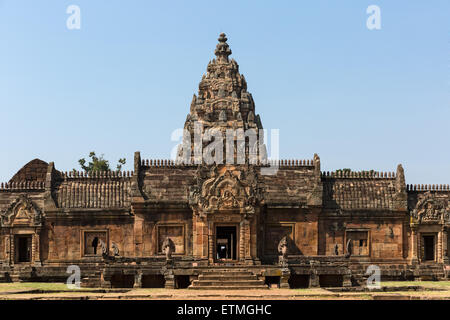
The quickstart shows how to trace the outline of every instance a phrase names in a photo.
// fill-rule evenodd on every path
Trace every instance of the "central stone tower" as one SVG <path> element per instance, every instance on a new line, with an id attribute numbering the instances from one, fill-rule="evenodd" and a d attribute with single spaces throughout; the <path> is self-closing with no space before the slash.
<path id="1" fill-rule="evenodd" d="M 194 160 L 196 164 L 204 163 L 203 159 L 199 159 L 202 151 L 199 151 L 200 139 L 195 146 L 195 133 L 202 135 L 202 147 L 203 153 L 212 151 L 207 146 L 218 142 L 220 135 L 222 136 L 223 146 L 223 162 L 216 161 L 221 157 L 214 159 L 215 164 L 231 163 L 225 159 L 232 160 L 237 164 L 251 163 L 256 164 L 257 160 L 248 157 L 249 154 L 258 155 L 260 159 L 265 159 L 266 153 L 262 131 L 262 125 L 259 115 L 255 115 L 255 105 L 252 95 L 247 90 L 247 84 L 244 76 L 239 73 L 239 66 L 235 60 L 229 58 L 232 52 L 227 42 L 226 34 L 221 33 L 215 51 L 216 58 L 209 62 L 206 75 L 203 76 L 199 86 L 198 96 L 194 94 L 184 127 L 185 131 L 185 140 L 178 152 L 178 159 L 183 158 L 183 151 L 191 150 L 191 157 L 184 152 L 184 159 Z M 237 155 L 245 150 L 245 159 Z M 260 143 L 255 142 L 251 137 L 256 137 Z M 225 141 L 228 141 L 229 147 L 227 150 Z M 233 143 L 229 140 L 233 138 Z"/>

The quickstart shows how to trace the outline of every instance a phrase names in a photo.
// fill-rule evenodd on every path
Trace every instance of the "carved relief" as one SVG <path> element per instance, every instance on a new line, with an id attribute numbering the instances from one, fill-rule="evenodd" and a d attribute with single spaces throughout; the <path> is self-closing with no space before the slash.
<path id="1" fill-rule="evenodd" d="M 417 203 L 412 213 L 413 218 L 416 219 L 419 223 L 424 222 L 430 222 L 437 221 L 435 222 L 446 220 L 448 221 L 449 219 L 450 208 L 448 208 L 448 200 L 438 198 L 428 190 L 424 195 Z"/>
<path id="2" fill-rule="evenodd" d="M 254 213 L 254 207 L 262 201 L 262 190 L 258 187 L 256 170 L 252 167 L 246 165 L 243 170 L 232 170 L 227 168 L 220 174 L 218 174 L 216 165 L 209 170 L 209 174 L 206 174 L 208 168 L 204 167 L 199 167 L 196 175 L 196 185 L 191 187 L 189 199 L 191 207 L 201 214 L 215 211 L 238 210 L 239 212 L 251 214 Z"/>
<path id="3" fill-rule="evenodd" d="M 16 200 L 14 200 L 6 210 L 0 214 L 1 220 L 1 224 L 3 227 L 7 226 L 18 225 L 37 226 L 41 226 L 42 222 L 42 216 L 41 211 L 37 207 L 27 195 L 24 194 L 19 196 Z"/>

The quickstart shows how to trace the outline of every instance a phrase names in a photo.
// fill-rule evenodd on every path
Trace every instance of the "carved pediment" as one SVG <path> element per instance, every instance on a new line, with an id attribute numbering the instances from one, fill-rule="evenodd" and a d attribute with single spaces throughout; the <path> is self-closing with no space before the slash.
<path id="1" fill-rule="evenodd" d="M 417 203 L 415 207 L 412 212 L 413 218 L 417 220 L 419 223 L 424 222 L 431 222 L 448 221 L 449 219 L 450 210 L 448 202 L 446 199 L 439 198 L 435 196 L 435 195 L 428 191 L 424 195 Z"/>
<path id="2" fill-rule="evenodd" d="M 26 194 L 21 195 L 13 201 L 5 211 L 0 214 L 1 224 L 3 227 L 8 226 L 41 226 L 42 221 L 42 215 L 40 210 Z"/>
<path id="3" fill-rule="evenodd" d="M 253 167 L 247 166 L 243 168 L 232 168 L 222 167 L 219 173 L 217 166 L 212 166 L 209 171 L 204 165 L 198 169 L 196 177 L 197 181 L 196 185 L 191 187 L 190 198 L 190 204 L 196 211 L 206 213 L 220 211 L 237 211 L 250 214 L 254 212 L 254 208 L 262 199 L 262 191 L 258 186 L 256 173 Z"/>

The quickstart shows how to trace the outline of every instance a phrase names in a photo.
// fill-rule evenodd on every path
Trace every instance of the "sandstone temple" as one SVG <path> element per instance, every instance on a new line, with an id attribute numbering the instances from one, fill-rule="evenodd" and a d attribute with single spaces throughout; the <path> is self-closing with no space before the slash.
<path id="1" fill-rule="evenodd" d="M 307 160 L 267 160 L 265 146 L 261 143 L 255 152 L 253 145 L 244 146 L 243 161 L 231 163 L 184 162 L 169 160 L 144 160 L 136 151 L 133 172 L 61 172 L 54 164 L 35 159 L 24 166 L 6 183 L 0 184 L 0 281 L 66 281 L 70 274 L 67 267 L 75 265 L 81 269 L 81 286 L 124 287 L 209 288 L 266 288 L 273 286 L 284 288 L 363 285 L 370 274 L 366 272 L 370 265 L 379 266 L 382 280 L 444 279 L 449 265 L 450 189 L 448 185 L 406 185 L 403 167 L 398 165 L 395 172 L 349 171 L 323 172 L 318 154 Z M 263 128 L 260 116 L 255 113 L 255 103 L 235 60 L 230 58 L 231 52 L 225 35 L 221 34 L 215 52 L 216 57 L 208 64 L 206 73 L 200 82 L 198 94 L 194 95 L 184 127 L 190 133 L 199 122 L 204 130 L 214 128 L 223 133 L 228 129 L 252 130 L 258 134 Z M 188 151 L 195 155 L 195 147 L 180 147 L 179 156 Z M 277 169 L 273 174 L 263 174 L 263 170 L 275 165 Z M 257 161 L 250 160 L 252 151 L 260 154 Z M 231 152 L 240 148 L 233 145 Z"/>

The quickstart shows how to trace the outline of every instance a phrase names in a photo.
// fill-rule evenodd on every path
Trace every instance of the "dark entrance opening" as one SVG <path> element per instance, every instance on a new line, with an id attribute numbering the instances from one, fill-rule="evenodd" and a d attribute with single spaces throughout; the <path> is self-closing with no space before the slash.
<path id="1" fill-rule="evenodd" d="M 163 275 L 143 275 L 142 278 L 142 288 L 164 288 L 165 286 L 165 279 Z"/>
<path id="2" fill-rule="evenodd" d="M 319 275 L 319 281 L 320 287 L 342 287 L 343 285 L 343 276 L 341 275 Z"/>
<path id="3" fill-rule="evenodd" d="M 237 260 L 237 227 L 235 226 L 217 226 L 216 231 L 216 256 L 217 260 Z"/>
<path id="4" fill-rule="evenodd" d="M 30 236 L 17 236 L 16 244 L 17 246 L 17 262 L 30 262 L 31 260 L 31 243 L 32 237 Z"/>
<path id="5" fill-rule="evenodd" d="M 434 236 L 432 235 L 428 235 L 430 236 L 425 236 L 423 237 L 424 247 L 424 259 L 427 261 L 433 261 L 435 260 L 434 251 L 435 253 Z"/>
<path id="6" fill-rule="evenodd" d="M 176 286 L 177 289 L 183 289 L 188 288 L 190 284 L 191 284 L 190 279 L 188 275 L 177 275 L 179 276 L 175 276 Z"/>
<path id="7" fill-rule="evenodd" d="M 267 284 L 270 288 L 275 287 L 279 287 L 280 283 L 280 276 L 266 276 L 265 279 L 265 284 Z"/>
<path id="8" fill-rule="evenodd" d="M 291 275 L 289 281 L 290 288 L 294 289 L 301 288 L 308 288 L 309 286 L 309 275 L 303 275 L 293 274 L 295 275 Z"/>
<path id="9" fill-rule="evenodd" d="M 111 278 L 111 287 L 114 288 L 133 288 L 134 284 L 134 275 L 114 274 Z"/>

